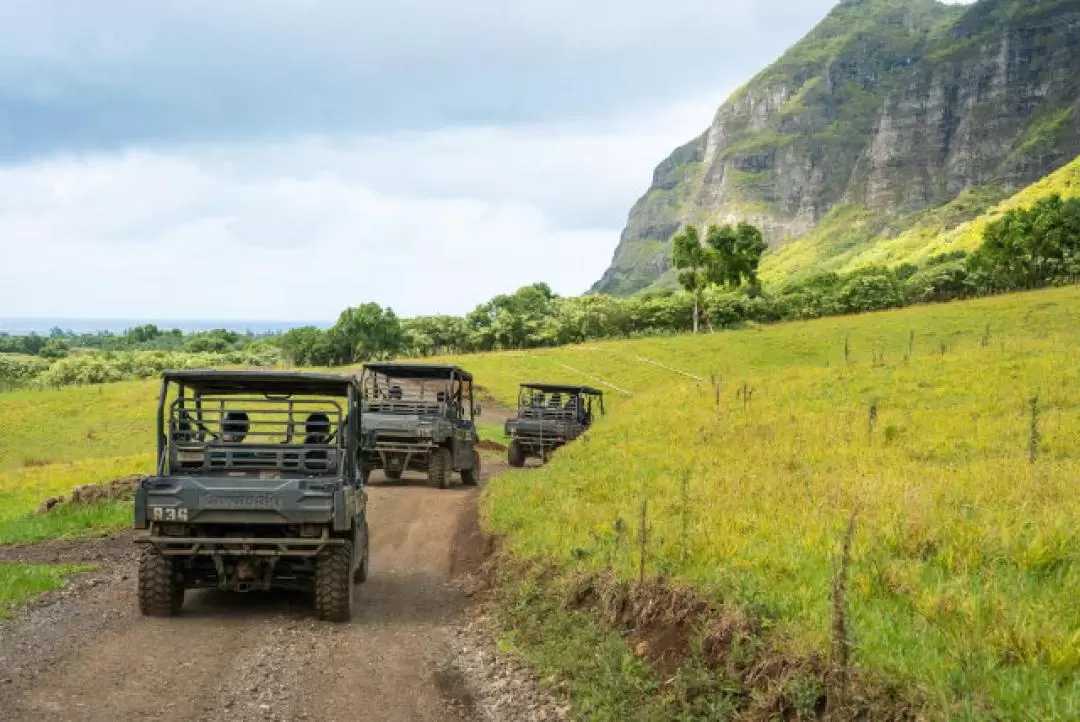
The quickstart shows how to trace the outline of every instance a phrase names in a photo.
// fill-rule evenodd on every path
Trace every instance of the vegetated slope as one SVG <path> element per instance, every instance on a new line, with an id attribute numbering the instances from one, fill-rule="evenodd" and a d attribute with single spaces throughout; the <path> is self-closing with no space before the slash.
<path id="1" fill-rule="evenodd" d="M 707 132 L 677 150 L 656 168 L 650 190 L 633 206 L 610 268 L 593 290 L 619 294 L 675 282 L 669 266 L 669 240 L 681 224 L 746 220 L 761 226 L 772 247 L 784 249 L 763 258 L 762 276 L 772 280 L 819 270 L 845 270 L 853 257 L 927 219 L 924 212 L 948 206 L 944 230 L 971 219 L 1015 191 L 1052 172 L 1080 154 L 1080 7 L 1066 0 L 983 0 L 970 7 L 942 5 L 931 0 L 855 0 L 839 4 L 810 34 L 731 97 L 717 113 Z M 910 258 L 922 252 L 915 243 Z"/>
<path id="2" fill-rule="evenodd" d="M 845 261 L 849 267 L 873 263 L 891 264 L 914 261 L 957 250 L 972 251 L 982 244 L 983 233 L 988 225 L 1010 210 L 1029 208 L 1038 201 L 1055 193 L 1065 199 L 1080 196 L 1080 157 L 1062 168 L 1018 192 L 972 220 L 956 223 L 969 214 L 969 194 L 940 209 L 930 212 L 911 229 L 892 239 L 882 241 L 868 250 L 845 256 Z M 784 255 L 785 249 L 778 255 Z"/>
<path id="3" fill-rule="evenodd" d="M 931 718 L 1075 719 L 1080 713 L 1080 507 L 1075 480 L 1080 477 L 1080 329 L 1075 322 L 1080 290 L 1069 288 L 986 300 L 778 326 L 769 329 L 460 359 L 504 397 L 519 377 L 580 379 L 560 364 L 571 365 L 634 393 L 610 399 L 610 414 L 583 441 L 559 452 L 550 467 L 513 472 L 486 489 L 486 519 L 517 556 L 553 561 L 565 571 L 609 569 L 626 580 L 638 576 L 637 519 L 643 499 L 650 515 L 646 566 L 767 621 L 767 641 L 796 658 L 829 648 L 832 569 L 848 520 L 858 508 L 848 595 L 850 632 L 855 663 L 922 699 Z M 639 358 L 719 380 L 719 397 L 713 388 Z M 614 543 L 620 523 L 628 540 Z"/>

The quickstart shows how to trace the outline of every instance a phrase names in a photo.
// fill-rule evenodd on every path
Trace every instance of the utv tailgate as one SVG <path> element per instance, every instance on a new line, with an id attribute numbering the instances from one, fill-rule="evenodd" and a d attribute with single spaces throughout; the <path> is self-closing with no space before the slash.
<path id="1" fill-rule="evenodd" d="M 148 478 L 137 491 L 135 527 L 145 529 L 150 522 L 180 522 L 206 524 L 281 524 L 326 523 L 335 511 L 343 509 L 343 503 L 335 504 L 335 495 L 343 493 L 338 483 L 320 479 L 294 479 L 217 476 L 211 477 L 174 476 Z"/>

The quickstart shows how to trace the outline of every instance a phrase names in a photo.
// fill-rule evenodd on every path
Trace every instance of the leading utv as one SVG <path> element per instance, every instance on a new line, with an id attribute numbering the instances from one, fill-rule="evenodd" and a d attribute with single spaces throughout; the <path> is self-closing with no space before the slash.
<path id="1" fill-rule="evenodd" d="M 520 384 L 516 415 L 504 423 L 504 434 L 511 439 L 507 449 L 508 463 L 514 467 L 523 467 L 527 458 L 539 458 L 545 463 L 552 452 L 577 438 L 593 424 L 594 412 L 604 413 L 603 392 L 592 387 L 580 385 L 527 382 Z"/>
<path id="2" fill-rule="evenodd" d="M 143 545 L 137 580 L 139 606 L 144 615 L 165 616 L 179 613 L 187 589 L 255 590 L 290 589 L 311 592 L 318 618 L 346 622 L 353 612 L 353 584 L 367 580 L 369 554 L 368 529 L 360 452 L 360 392 L 354 376 L 290 372 L 193 370 L 164 372 L 158 406 L 157 471 L 137 488 L 134 515 L 137 542 Z"/>

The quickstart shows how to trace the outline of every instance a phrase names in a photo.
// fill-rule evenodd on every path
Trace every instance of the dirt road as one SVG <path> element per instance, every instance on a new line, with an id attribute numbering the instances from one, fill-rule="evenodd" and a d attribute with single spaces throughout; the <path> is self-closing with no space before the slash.
<path id="1" fill-rule="evenodd" d="M 463 679 L 445 663 L 449 631 L 462 614 L 465 598 L 451 583 L 452 573 L 478 556 L 475 511 L 477 490 L 455 485 L 451 490 L 428 489 L 420 478 L 385 483 L 376 473 L 369 488 L 372 543 L 370 580 L 357 587 L 357 611 L 351 624 L 337 625 L 315 621 L 308 599 L 302 596 L 188 592 L 182 615 L 169 619 L 144 618 L 138 615 L 134 594 L 134 548 L 125 541 L 42 545 L 24 550 L 0 550 L 0 560 L 63 561 L 100 558 L 103 568 L 0 628 L 0 720 L 382 720 L 476 720 Z M 500 469 L 498 461 L 487 461 L 481 482 Z"/>

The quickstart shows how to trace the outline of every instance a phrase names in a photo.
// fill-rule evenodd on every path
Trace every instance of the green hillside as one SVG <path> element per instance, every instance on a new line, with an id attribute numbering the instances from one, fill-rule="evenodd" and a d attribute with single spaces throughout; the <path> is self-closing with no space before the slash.
<path id="1" fill-rule="evenodd" d="M 917 265 L 936 255 L 960 250 L 971 251 L 980 246 L 985 227 L 1009 210 L 1031 207 L 1037 200 L 1056 193 L 1065 199 L 1080 196 L 1080 157 L 1060 169 L 1003 200 L 1000 192 L 987 188 L 967 191 L 954 201 L 939 209 L 927 212 L 914 220 L 911 228 L 891 238 L 878 240 L 869 248 L 859 246 L 847 252 L 832 255 L 829 260 L 822 260 L 822 247 L 868 218 L 854 213 L 847 218 L 841 212 L 809 236 L 786 246 L 762 260 L 762 277 L 767 281 L 779 281 L 799 275 L 800 269 L 809 268 L 847 272 L 872 264 L 898 265 L 908 263 Z"/>

